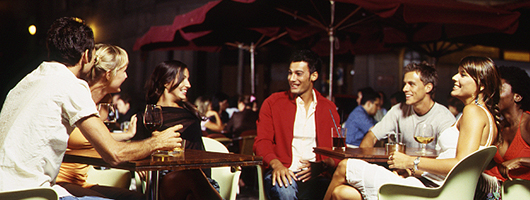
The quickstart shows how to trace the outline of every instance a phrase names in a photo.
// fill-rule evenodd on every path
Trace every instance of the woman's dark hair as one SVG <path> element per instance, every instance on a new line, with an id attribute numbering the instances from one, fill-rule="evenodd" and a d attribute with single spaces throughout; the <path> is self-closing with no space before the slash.
<path id="1" fill-rule="evenodd" d="M 478 94 L 482 93 L 485 105 L 495 118 L 496 123 L 499 130 L 500 130 L 500 114 L 498 104 L 500 97 L 500 89 L 501 85 L 500 81 L 500 77 L 497 71 L 497 69 L 493 60 L 487 57 L 469 56 L 464 58 L 460 61 L 459 65 L 475 82 L 478 90 L 475 98 L 478 98 Z"/>
<path id="2" fill-rule="evenodd" d="M 177 88 L 182 81 L 186 78 L 184 72 L 187 68 L 186 64 L 179 61 L 173 60 L 169 60 L 160 63 L 156 66 L 153 72 L 147 82 L 145 86 L 147 91 L 146 96 L 146 100 L 147 104 L 156 104 L 164 92 L 166 83 L 173 83 L 169 90 L 171 91 Z M 197 111 L 194 105 L 186 101 L 176 102 L 181 106 L 192 112 L 200 118 L 200 116 Z"/>
<path id="3" fill-rule="evenodd" d="M 56 61 L 69 66 L 73 66 L 78 63 L 86 49 L 89 52 L 88 57 L 91 61 L 92 57 L 92 52 L 95 46 L 93 30 L 87 26 L 83 20 L 75 17 L 64 17 L 56 20 L 51 26 L 47 34 L 46 44 L 50 61 Z"/>
<path id="4" fill-rule="evenodd" d="M 498 70 L 500 77 L 506 81 L 512 88 L 512 92 L 521 95 L 522 99 L 518 102 L 516 102 L 521 108 L 522 110 L 526 111 L 530 111 L 530 78 L 526 71 L 520 68 L 512 66 L 501 66 Z"/>

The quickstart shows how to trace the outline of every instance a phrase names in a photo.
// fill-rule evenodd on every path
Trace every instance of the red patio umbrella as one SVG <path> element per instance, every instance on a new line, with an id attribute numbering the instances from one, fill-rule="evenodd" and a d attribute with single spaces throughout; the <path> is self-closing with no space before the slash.
<path id="1" fill-rule="evenodd" d="M 253 57 L 256 46 L 262 45 L 283 36 L 281 43 L 291 44 L 297 41 L 304 41 L 310 43 L 313 50 L 323 55 L 328 51 L 330 56 L 329 99 L 333 95 L 333 57 L 336 50 L 341 53 L 365 53 L 385 51 L 392 45 L 411 45 L 415 47 L 425 42 L 450 41 L 455 38 L 486 33 L 497 33 L 512 34 L 517 28 L 520 14 L 514 10 L 527 5 L 525 3 L 496 6 L 485 6 L 450 0 L 425 1 L 405 0 L 221 0 L 211 2 L 189 13 L 177 16 L 172 25 L 151 28 L 143 37 L 138 39 L 134 47 L 135 50 L 158 50 L 179 49 L 217 51 L 224 45 L 236 46 L 248 49 Z M 435 58 L 451 51 L 442 46 L 424 50 Z"/>

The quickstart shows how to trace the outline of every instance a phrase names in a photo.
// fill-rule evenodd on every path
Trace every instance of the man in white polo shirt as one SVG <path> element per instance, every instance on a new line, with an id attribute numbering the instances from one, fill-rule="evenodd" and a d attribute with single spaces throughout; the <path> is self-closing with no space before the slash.
<path id="1" fill-rule="evenodd" d="M 9 93 L 0 113 L 0 191 L 14 190 L 39 187 L 52 187 L 62 200 L 77 199 L 69 194 L 66 190 L 55 184 L 55 179 L 58 173 L 67 145 L 68 138 L 74 127 L 78 127 L 107 163 L 116 164 L 126 161 L 139 159 L 149 156 L 155 149 L 172 149 L 180 145 L 181 139 L 176 131 L 182 126 L 171 127 L 162 132 L 158 132 L 152 137 L 140 142 L 119 142 L 114 140 L 106 127 L 99 118 L 95 104 L 92 99 L 89 86 L 82 78 L 92 69 L 94 62 L 94 36 L 92 31 L 80 18 L 64 17 L 55 21 L 48 32 L 47 41 L 49 60 L 41 63 L 36 69 L 21 80 Z M 99 199 L 96 197 L 88 197 L 83 199 Z"/>

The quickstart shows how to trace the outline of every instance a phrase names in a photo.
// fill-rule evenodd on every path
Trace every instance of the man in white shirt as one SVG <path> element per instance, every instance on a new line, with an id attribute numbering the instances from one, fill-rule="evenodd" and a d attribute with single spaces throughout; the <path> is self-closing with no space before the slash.
<path id="1" fill-rule="evenodd" d="M 125 161 L 141 159 L 150 155 L 155 149 L 172 149 L 180 145 L 181 139 L 176 131 L 182 126 L 172 127 L 157 133 L 151 138 L 138 142 L 119 142 L 114 140 L 106 127 L 99 118 L 95 104 L 92 99 L 88 84 L 82 78 L 92 69 L 94 62 L 94 38 L 92 30 L 79 18 L 63 17 L 55 21 L 48 32 L 47 43 L 49 55 L 49 61 L 45 61 L 36 69 L 21 80 L 8 94 L 0 114 L 0 178 L 0 191 L 39 187 L 52 187 L 62 199 L 76 199 L 65 190 L 54 183 L 65 152 L 68 138 L 74 127 L 78 127 L 106 162 L 114 165 Z"/>
<path id="2" fill-rule="evenodd" d="M 397 104 L 390 109 L 380 122 L 376 124 L 372 128 L 364 137 L 359 147 L 373 147 L 375 143 L 379 140 L 387 138 L 389 132 L 399 133 L 403 134 L 403 139 L 407 147 L 420 148 L 419 143 L 414 140 L 414 130 L 417 124 L 422 123 L 431 124 L 438 139 L 441 132 L 450 127 L 455 122 L 455 118 L 446 107 L 437 103 L 432 99 L 437 85 L 437 75 L 435 67 L 425 62 L 419 64 L 415 63 L 411 63 L 405 67 L 404 84 L 403 91 L 406 97 L 406 102 Z M 433 150 L 436 145 L 434 141 L 427 146 Z M 455 142 L 458 139 L 454 138 Z"/>

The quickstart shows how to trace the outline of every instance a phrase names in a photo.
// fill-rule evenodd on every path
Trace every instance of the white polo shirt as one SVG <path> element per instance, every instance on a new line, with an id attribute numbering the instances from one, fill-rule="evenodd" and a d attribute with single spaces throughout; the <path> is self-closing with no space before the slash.
<path id="1" fill-rule="evenodd" d="M 70 195 L 63 189 L 54 185 L 67 145 L 68 138 L 78 120 L 97 113 L 96 107 L 91 97 L 90 88 L 86 82 L 77 78 L 65 65 L 54 62 L 43 62 L 39 67 L 25 77 L 9 92 L 0 114 L 0 191 L 39 187 L 53 187 L 58 193 L 60 197 Z"/>

